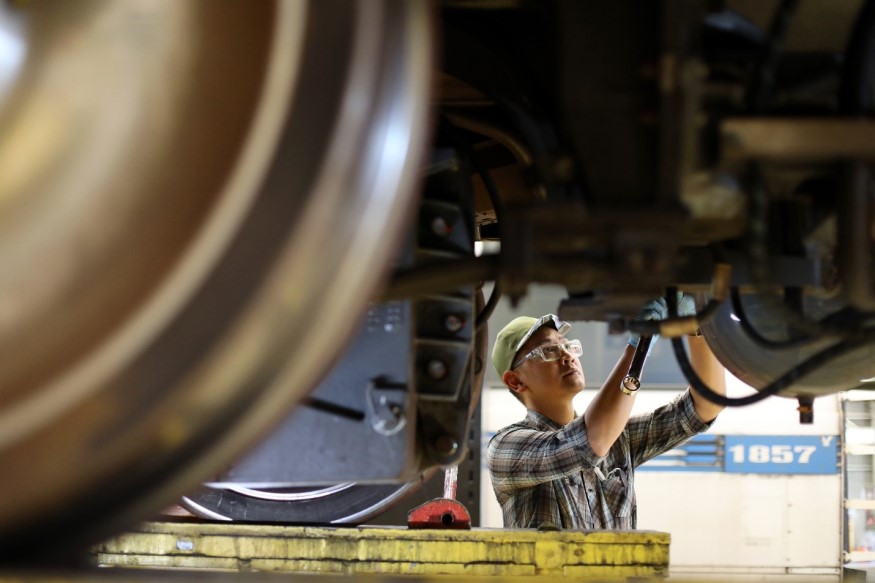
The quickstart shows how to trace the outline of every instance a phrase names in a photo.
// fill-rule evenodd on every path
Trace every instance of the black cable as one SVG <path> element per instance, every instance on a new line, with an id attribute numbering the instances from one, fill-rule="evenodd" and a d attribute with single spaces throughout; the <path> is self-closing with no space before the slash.
<path id="1" fill-rule="evenodd" d="M 866 0 L 857 17 L 844 58 L 839 96 L 840 114 L 857 116 L 870 114 L 875 106 L 875 83 L 872 78 L 875 74 L 875 0 Z"/>
<path id="2" fill-rule="evenodd" d="M 712 298 L 696 315 L 696 319 L 700 326 L 712 318 L 716 313 L 724 300 Z"/>
<path id="3" fill-rule="evenodd" d="M 775 395 L 805 376 L 836 358 L 860 347 L 860 343 L 847 340 L 842 341 L 818 353 L 796 366 L 755 394 L 737 398 L 726 397 L 715 392 L 700 379 L 691 366 L 681 339 L 673 337 L 672 344 L 679 366 L 693 389 L 708 400 L 716 404 L 726 406 L 744 406 L 758 402 L 770 396 Z M 875 340 L 870 338 L 868 342 Z"/>
<path id="4" fill-rule="evenodd" d="M 744 406 L 758 402 L 770 396 L 777 394 L 797 381 L 834 359 L 861 346 L 861 341 L 845 339 L 819 352 L 788 371 L 755 394 L 737 398 L 727 397 L 716 392 L 705 384 L 694 370 L 689 360 L 681 338 L 672 338 L 671 341 L 678 364 L 691 387 L 708 400 L 716 404 L 724 406 Z M 676 291 L 673 287 L 668 289 L 666 297 L 670 317 L 677 317 Z M 870 330 L 862 343 L 867 343 L 875 341 L 875 335 Z"/>
<path id="5" fill-rule="evenodd" d="M 479 331 L 486 323 L 491 316 L 501 297 L 501 289 L 500 282 L 497 278 L 494 283 L 492 291 L 486 304 L 477 316 L 475 324 L 475 331 Z"/>
<path id="6" fill-rule="evenodd" d="M 795 348 L 809 344 L 816 339 L 809 335 L 803 335 L 786 340 L 780 341 L 772 340 L 764 337 L 755 329 L 747 316 L 737 287 L 733 287 L 730 292 L 732 311 L 736 317 L 742 329 L 749 339 L 760 347 L 772 349 L 786 349 Z"/>
<path id="7" fill-rule="evenodd" d="M 780 57 L 781 45 L 788 29 L 790 21 L 798 6 L 798 0 L 782 0 L 777 9 L 769 30 L 765 51 L 758 63 L 753 76 L 751 85 L 748 91 L 748 107 L 751 113 L 758 113 L 763 111 L 770 97 L 774 86 L 777 63 Z"/>

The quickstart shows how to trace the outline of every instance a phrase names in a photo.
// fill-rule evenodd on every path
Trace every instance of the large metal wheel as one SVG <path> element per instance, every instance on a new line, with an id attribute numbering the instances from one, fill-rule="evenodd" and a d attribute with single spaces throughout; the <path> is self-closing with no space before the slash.
<path id="1" fill-rule="evenodd" d="M 270 490 L 235 487 L 205 489 L 196 495 L 183 497 L 183 506 L 197 516 L 208 519 L 226 521 L 304 524 L 320 524 L 357 525 L 368 521 L 385 511 L 420 487 L 420 481 L 400 484 L 369 484 L 345 483 L 321 487 L 291 488 Z"/>
<path id="2" fill-rule="evenodd" d="M 89 541 L 158 509 L 225 465 L 310 390 L 343 347 L 380 280 L 405 229 L 427 140 L 427 113 L 432 62 L 430 16 L 426 3 L 399 0 L 238 2 L 233 0 L 160 0 L 124 2 L 85 0 L 73 3 L 5 3 L 0 9 L 4 51 L 0 66 L 0 388 L 0 559 L 10 560 Z"/>
<path id="3" fill-rule="evenodd" d="M 748 334 L 733 311 L 729 301 L 723 303 L 714 316 L 702 325 L 702 331 L 715 355 L 728 371 L 748 385 L 758 389 L 762 389 L 816 354 L 838 343 L 836 338 L 828 338 L 805 344 L 785 348 L 763 345 Z M 875 346 L 861 343 L 860 346 L 821 366 L 811 373 L 797 380 L 778 394 L 787 397 L 814 397 L 855 388 L 865 388 L 871 381 L 875 359 Z M 747 319 L 754 324 L 756 334 L 777 344 L 800 334 L 791 330 L 787 323 L 774 314 L 769 305 L 755 294 L 741 294 L 740 301 Z M 807 316 L 818 320 L 844 308 L 847 304 L 841 297 L 823 298 L 808 296 L 804 301 Z"/>

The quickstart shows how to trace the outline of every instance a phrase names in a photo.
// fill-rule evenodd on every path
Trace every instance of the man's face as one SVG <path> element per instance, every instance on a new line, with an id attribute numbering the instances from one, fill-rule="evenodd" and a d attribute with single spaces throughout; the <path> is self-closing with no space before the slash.
<path id="1" fill-rule="evenodd" d="M 539 362 L 533 359 L 526 359 L 518 366 L 514 370 L 528 389 L 529 396 L 534 404 L 558 398 L 566 398 L 582 391 L 585 385 L 585 377 L 578 358 L 564 351 L 561 357 L 555 361 L 545 362 Z M 554 329 L 548 326 L 543 326 L 530 338 L 519 352 L 514 364 L 535 348 L 543 346 L 565 342 L 566 338 L 562 336 Z"/>

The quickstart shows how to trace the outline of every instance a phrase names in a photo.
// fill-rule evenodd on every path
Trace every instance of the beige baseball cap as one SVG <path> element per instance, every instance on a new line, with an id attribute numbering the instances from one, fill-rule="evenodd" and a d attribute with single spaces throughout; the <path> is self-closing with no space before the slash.
<path id="1" fill-rule="evenodd" d="M 493 364 L 499 378 L 503 378 L 504 373 L 510 369 L 517 353 L 531 336 L 544 325 L 551 326 L 564 336 L 571 328 L 570 324 L 560 320 L 555 314 L 548 314 L 538 318 L 524 316 L 516 318 L 506 325 L 498 334 L 493 348 L 492 355 Z"/>

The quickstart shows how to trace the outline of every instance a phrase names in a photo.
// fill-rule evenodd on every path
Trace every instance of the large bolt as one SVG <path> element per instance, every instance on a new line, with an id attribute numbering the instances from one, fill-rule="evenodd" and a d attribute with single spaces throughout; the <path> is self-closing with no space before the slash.
<path id="1" fill-rule="evenodd" d="M 452 228 L 442 216 L 437 216 L 431 220 L 431 227 L 433 234 L 439 237 L 444 238 L 450 235 L 452 231 Z"/>
<path id="2" fill-rule="evenodd" d="M 426 372 L 429 377 L 434 380 L 440 380 L 447 376 L 448 370 L 446 363 L 439 359 L 432 359 L 427 363 Z"/>
<path id="3" fill-rule="evenodd" d="M 444 319 L 444 327 L 448 332 L 455 333 L 459 331 L 464 327 L 465 323 L 465 319 L 457 314 L 447 314 Z"/>

